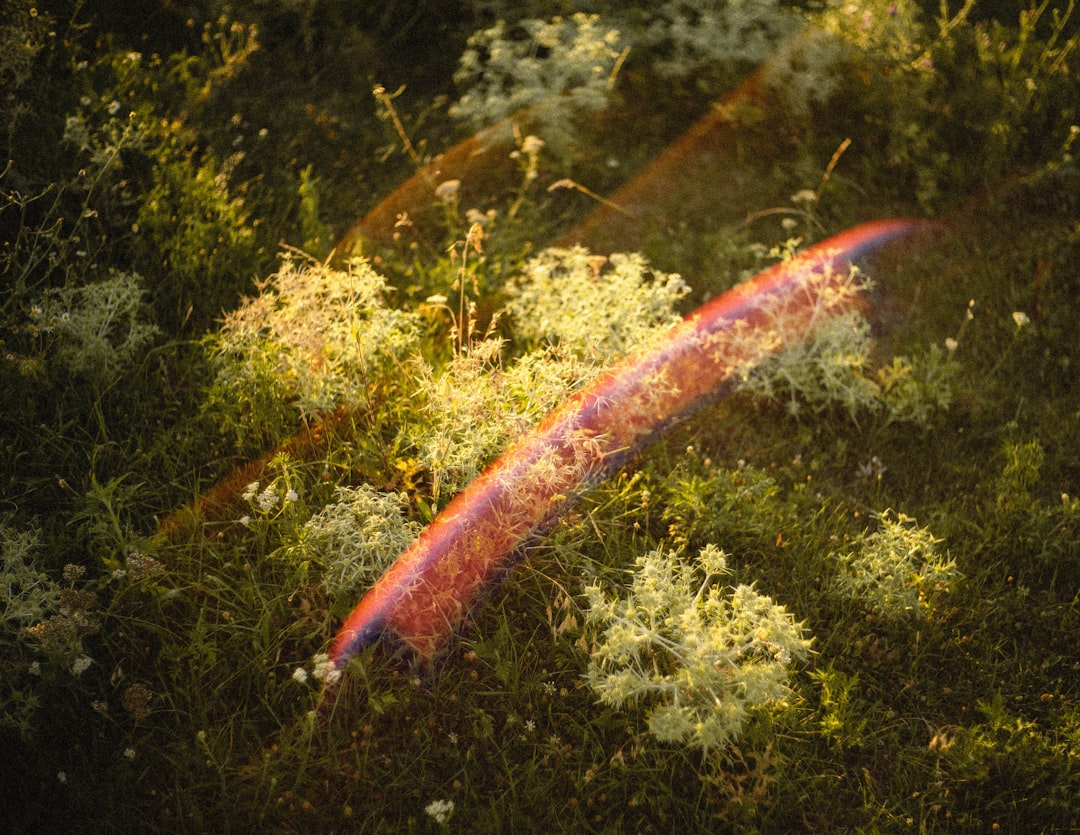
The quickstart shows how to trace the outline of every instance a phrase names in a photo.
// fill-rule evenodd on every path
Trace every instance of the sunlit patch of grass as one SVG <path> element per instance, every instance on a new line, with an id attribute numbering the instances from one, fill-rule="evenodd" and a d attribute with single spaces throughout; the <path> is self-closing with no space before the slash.
<path id="1" fill-rule="evenodd" d="M 554 198 L 528 180 L 506 199 L 477 207 L 438 202 L 448 240 L 415 242 L 405 224 L 383 267 L 339 269 L 299 255 L 206 342 L 180 340 L 266 267 L 279 238 L 322 245 L 330 207 L 355 204 L 357 159 L 330 134 L 355 127 L 327 105 L 290 100 L 261 115 L 276 135 L 290 115 L 307 114 L 295 138 L 272 140 L 291 157 L 310 146 L 315 168 L 267 166 L 255 107 L 231 108 L 242 85 L 191 103 L 214 67 L 240 73 L 235 53 L 188 61 L 188 88 L 152 59 L 120 48 L 78 70 L 66 36 L 48 41 L 45 15 L 17 8 L 32 38 L 0 40 L 13 166 L 0 171 L 0 223 L 16 232 L 0 263 L 16 279 L 3 294 L 3 586 L 0 801 L 15 832 L 80 827 L 102 831 L 437 831 L 543 831 L 1068 830 L 1077 826 L 1080 539 L 1076 303 L 1080 240 L 1075 219 L 1075 71 L 1061 55 L 1072 36 L 1050 9 L 1024 18 L 1026 36 L 957 19 L 923 58 L 914 7 L 873 4 L 876 61 L 829 71 L 841 98 L 808 105 L 828 117 L 782 147 L 793 156 L 746 193 L 801 193 L 846 136 L 845 114 L 857 93 L 859 129 L 807 214 L 780 213 L 809 235 L 901 202 L 944 212 L 1002 172 L 1017 175 L 921 243 L 869 268 L 881 278 L 862 319 L 846 319 L 823 346 L 850 353 L 838 397 L 777 402 L 745 390 L 679 426 L 574 505 L 473 614 L 438 669 L 414 669 L 388 644 L 359 654 L 328 697 L 325 650 L 351 598 L 498 448 L 597 370 L 581 353 L 618 353 L 670 318 L 682 283 L 603 282 L 604 273 L 668 279 L 629 256 L 603 264 L 583 253 L 534 256 L 533 247 L 563 220 Z M 587 682 L 597 641 L 584 588 L 633 588 L 636 556 L 699 552 L 710 542 L 726 552 L 731 585 L 752 584 L 802 623 L 814 651 L 792 662 L 784 710 L 765 710 L 707 751 L 650 732 L 648 710 L 605 705 Z M 765 228 L 766 215 L 738 229 L 643 229 L 651 262 L 682 271 L 700 295 L 761 267 L 789 227 Z M 212 482 L 307 420 L 320 438 L 266 456 L 217 509 L 162 534 L 157 523 Z M 172 105 L 191 105 L 175 144 L 139 145 L 127 124 L 149 131 Z M 47 57 L 80 85 L 59 95 L 49 73 L 9 73 Z M 485 251 L 459 256 L 471 208 L 486 221 Z M 971 155 L 965 118 L 992 141 L 986 167 Z M 479 340 L 493 313 L 514 298 L 517 311 Z M 507 278 L 540 277 L 528 299 Z M 121 299 L 117 320 L 87 301 Z M 80 314 L 86 333 L 64 330 L 64 311 Z M 197 206 L 188 226 L 172 221 L 175 206 Z M 347 56 L 379 52 L 366 40 L 345 45 Z M 655 109 L 682 107 L 676 83 Z M 166 244 L 173 269 L 139 236 Z M 309 319 L 281 317 L 283 308 L 306 305 Z M 633 84 L 646 84 L 648 70 L 627 63 Z M 292 6 L 342 16 L 333 3 Z M 386 169 L 371 166 L 366 184 L 387 182 Z M 295 61 L 316 64 L 314 40 Z M 346 80 L 369 101 L 370 83 Z M 264 218 L 272 186 L 281 202 Z"/>

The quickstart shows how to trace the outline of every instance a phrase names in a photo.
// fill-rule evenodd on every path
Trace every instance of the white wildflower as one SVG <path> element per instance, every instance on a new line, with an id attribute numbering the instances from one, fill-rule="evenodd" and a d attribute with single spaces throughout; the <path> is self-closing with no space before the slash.
<path id="1" fill-rule="evenodd" d="M 880 480 L 887 470 L 878 456 L 874 455 L 869 461 L 858 464 L 857 477 L 861 480 L 875 479 Z"/>
<path id="2" fill-rule="evenodd" d="M 324 681 L 327 684 L 334 684 L 341 676 L 341 672 L 336 666 L 327 653 L 319 653 L 314 656 L 314 665 L 312 674 L 316 680 Z"/>
<path id="3" fill-rule="evenodd" d="M 256 502 L 261 510 L 266 511 L 272 510 L 279 503 L 279 498 L 272 484 L 270 485 L 257 496 Z"/>
<path id="4" fill-rule="evenodd" d="M 443 825 L 448 822 L 453 813 L 455 804 L 452 800 L 434 800 L 425 807 L 424 811 L 430 817 L 439 825 Z"/>
<path id="5" fill-rule="evenodd" d="M 341 487 L 336 490 L 336 500 L 325 507 L 305 523 L 295 543 L 285 546 L 289 559 L 299 561 L 314 559 L 325 566 L 322 586 L 334 598 L 354 595 L 361 589 L 368 587 L 411 542 L 419 533 L 421 525 L 404 518 L 409 499 L 405 494 L 381 493 L 365 484 L 355 488 Z"/>
<path id="6" fill-rule="evenodd" d="M 482 227 L 494 220 L 497 215 L 496 209 L 489 209 L 485 213 L 476 208 L 468 208 L 465 214 L 467 222 L 471 225 L 478 224 Z"/>

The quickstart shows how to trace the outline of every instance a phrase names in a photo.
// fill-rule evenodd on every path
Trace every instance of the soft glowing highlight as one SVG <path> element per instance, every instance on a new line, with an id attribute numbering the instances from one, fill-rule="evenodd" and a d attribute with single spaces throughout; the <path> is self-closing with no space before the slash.
<path id="1" fill-rule="evenodd" d="M 576 496 L 614 470 L 674 422 L 726 393 L 758 360 L 810 335 L 817 323 L 850 307 L 854 301 L 849 266 L 878 246 L 918 228 L 917 221 L 891 220 L 862 225 L 832 238 L 764 272 L 699 308 L 656 342 L 628 358 L 556 409 L 533 431 L 507 450 L 462 492 L 458 494 L 382 576 L 348 616 L 333 644 L 330 657 L 339 671 L 354 653 L 385 635 L 399 641 L 418 661 L 432 661 L 472 610 L 481 591 L 506 574 L 524 541 L 545 531 Z"/>

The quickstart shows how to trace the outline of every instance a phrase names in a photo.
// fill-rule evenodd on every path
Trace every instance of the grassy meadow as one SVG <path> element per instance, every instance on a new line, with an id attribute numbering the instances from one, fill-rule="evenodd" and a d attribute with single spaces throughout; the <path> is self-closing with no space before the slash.
<path id="1" fill-rule="evenodd" d="M 0 15 L 0 720 L 0 807 L 10 832 L 1074 832 L 1080 829 L 1080 39 L 1072 2 L 884 3 L 479 1 L 95 2 L 9 0 Z M 515 568 L 487 592 L 434 665 L 412 663 L 391 639 L 364 649 L 342 670 L 327 663 L 335 632 L 368 588 L 452 498 L 551 410 L 701 304 L 789 256 L 860 223 L 895 216 L 930 222 L 858 264 L 858 304 L 801 342 L 783 340 L 719 402 L 676 424 L 511 557 Z"/>

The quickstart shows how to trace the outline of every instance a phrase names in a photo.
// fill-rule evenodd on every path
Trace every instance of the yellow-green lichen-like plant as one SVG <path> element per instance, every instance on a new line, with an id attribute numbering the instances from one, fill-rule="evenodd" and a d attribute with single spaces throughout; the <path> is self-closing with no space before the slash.
<path id="1" fill-rule="evenodd" d="M 43 347 L 52 352 L 59 365 L 66 370 L 104 385 L 113 382 L 123 369 L 142 355 L 158 334 L 158 328 L 147 320 L 147 304 L 141 278 L 137 274 L 117 272 L 102 280 L 46 291 L 30 311 L 31 329 L 41 337 Z"/>
<path id="2" fill-rule="evenodd" d="M 871 324 L 861 310 L 850 309 L 823 322 L 808 339 L 784 342 L 787 347 L 763 361 L 748 366 L 740 379 L 739 388 L 757 397 L 784 403 L 792 416 L 801 416 L 805 409 L 817 413 L 839 408 L 854 422 L 867 415 L 879 415 L 886 423 L 909 423 L 924 429 L 948 409 L 959 364 L 934 345 L 913 356 L 894 356 L 889 364 L 873 370 L 874 341 Z M 864 292 L 871 287 L 866 277 L 855 269 L 847 279 L 856 292 Z"/>
<path id="3" fill-rule="evenodd" d="M 788 667 L 793 661 L 807 658 L 811 641 L 804 636 L 804 629 L 785 609 L 749 585 L 723 586 L 718 579 L 730 573 L 723 552 L 708 544 L 694 561 L 682 560 L 677 552 L 654 550 L 640 558 L 627 596 L 610 596 L 599 583 L 586 586 L 588 624 L 598 633 L 586 679 L 603 702 L 617 708 L 637 701 L 648 705 L 648 729 L 660 740 L 708 749 L 723 747 L 738 737 L 754 710 L 783 701 L 788 694 Z"/>
<path id="4" fill-rule="evenodd" d="M 540 126 L 546 141 L 557 149 L 569 149 L 573 139 L 567 125 L 575 117 L 600 111 L 606 106 L 613 78 L 620 63 L 622 39 L 618 30 L 605 28 L 598 15 L 577 13 L 567 18 L 557 17 L 550 20 L 526 19 L 511 28 L 501 19 L 490 28 L 476 32 L 470 37 L 453 80 L 465 91 L 457 103 L 451 106 L 450 115 L 482 128 L 529 107 L 533 120 Z"/>
<path id="5" fill-rule="evenodd" d="M 328 413 L 341 406 L 355 406 L 366 401 L 370 383 L 387 363 L 414 350 L 420 337 L 417 316 L 385 305 L 386 282 L 366 261 L 355 259 L 343 269 L 289 254 L 283 257 L 278 271 L 258 286 L 260 293 L 226 315 L 220 330 L 205 339 L 215 376 L 208 397 L 210 410 L 241 435 L 279 424 L 288 427 L 296 418 Z"/>
<path id="6" fill-rule="evenodd" d="M 941 541 L 928 528 L 916 526 L 914 518 L 886 511 L 880 515 L 880 529 L 859 537 L 856 550 L 839 556 L 840 570 L 834 581 L 834 589 L 840 596 L 861 603 L 879 615 L 892 618 L 903 618 L 926 615 L 933 610 L 935 599 L 945 592 L 951 582 L 961 576 L 953 560 L 944 558 L 937 549 Z"/>
<path id="7" fill-rule="evenodd" d="M 510 297 L 507 307 L 516 337 L 532 344 L 558 344 L 584 359 L 606 362 L 640 348 L 662 331 L 678 322 L 677 303 L 691 291 L 679 274 L 664 273 L 650 267 L 646 259 L 638 253 L 616 253 L 607 257 L 594 255 L 582 247 L 547 249 L 528 262 L 521 276 L 509 287 Z"/>

